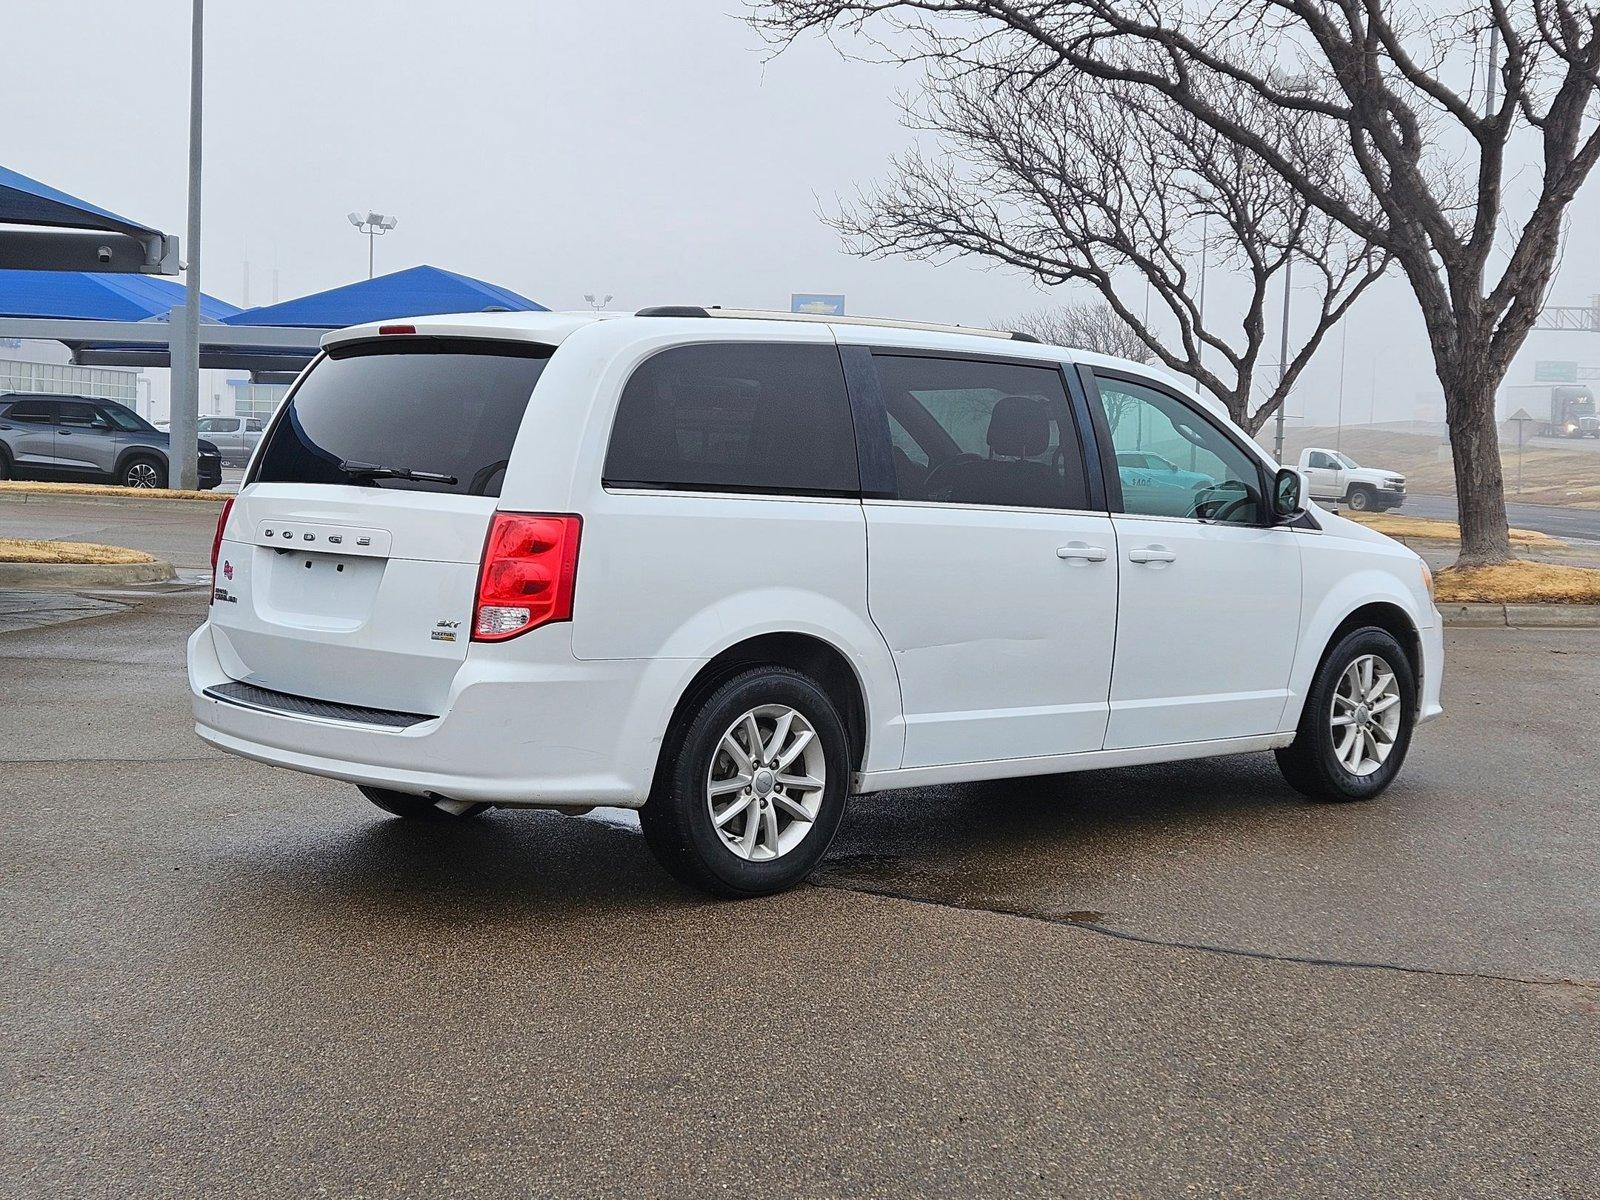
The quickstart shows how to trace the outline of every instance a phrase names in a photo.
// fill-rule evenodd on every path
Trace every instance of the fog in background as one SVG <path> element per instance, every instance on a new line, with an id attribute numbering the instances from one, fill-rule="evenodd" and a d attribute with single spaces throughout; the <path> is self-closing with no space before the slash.
<path id="1" fill-rule="evenodd" d="M 501 283 L 553 308 L 584 307 L 583 293 L 614 294 L 613 308 L 677 302 L 787 309 L 790 292 L 844 292 L 850 313 L 988 325 L 1057 301 L 1091 299 L 1087 290 L 1044 290 L 1023 277 L 970 260 L 939 264 L 853 258 L 819 216 L 883 175 L 888 158 L 909 144 L 894 98 L 917 82 L 915 73 L 846 59 L 814 39 L 771 59 L 731 0 L 457 0 L 451 4 L 212 0 L 207 7 L 204 290 L 239 304 L 286 299 L 365 277 L 367 244 L 344 214 L 371 209 L 399 216 L 399 229 L 377 242 L 377 272 L 426 263 Z M 65 190 L 181 235 L 185 216 L 189 3 L 98 0 L 9 0 L 0 104 L 8 116 L 0 162 Z M 1347 321 L 1344 421 L 1442 419 L 1442 404 L 1410 290 L 1397 275 L 1372 288 Z M 1581 305 L 1600 290 L 1600 186 L 1592 181 L 1572 207 L 1564 259 L 1550 302 Z M 1290 413 L 1321 424 L 1334 421 L 1342 334 L 1336 328 L 1289 403 Z M 1600 333 L 1534 333 L 1506 383 L 1530 383 L 1536 358 L 1600 364 Z M 1207 303 L 1228 303 L 1229 281 L 1213 271 Z M 1510 189 L 1538 186 L 1533 171 Z M 1503 413 L 1521 400 L 1503 392 Z"/>

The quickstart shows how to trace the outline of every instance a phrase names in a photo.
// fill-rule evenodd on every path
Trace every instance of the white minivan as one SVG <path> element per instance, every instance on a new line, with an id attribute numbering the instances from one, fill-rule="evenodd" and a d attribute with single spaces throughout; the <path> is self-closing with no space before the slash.
<path id="1" fill-rule="evenodd" d="M 673 306 L 630 314 L 509 313 L 433 317 L 334 332 L 275 415 L 217 529 L 210 615 L 187 646 L 197 732 L 211 745 L 255 760 L 350 782 L 384 811 L 416 821 L 457 821 L 493 808 L 637 807 L 650 847 L 677 877 L 725 897 L 770 893 L 801 881 L 828 849 L 851 793 L 1273 750 L 1290 785 L 1317 799 L 1373 797 L 1396 777 L 1416 724 L 1439 714 L 1443 637 L 1426 565 L 1402 545 L 1301 502 L 1299 475 L 1278 469 L 1212 403 L 1146 367 L 997 332 Z M 1174 471 L 1126 467 L 1159 455 Z"/>

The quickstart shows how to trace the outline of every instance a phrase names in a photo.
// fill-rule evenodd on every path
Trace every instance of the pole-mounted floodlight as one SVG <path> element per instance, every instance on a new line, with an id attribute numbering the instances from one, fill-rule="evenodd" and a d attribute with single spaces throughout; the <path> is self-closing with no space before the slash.
<path id="1" fill-rule="evenodd" d="M 373 276 L 374 255 L 373 250 L 373 239 L 394 229 L 398 223 L 395 217 L 368 211 L 365 215 L 353 211 L 346 215 L 350 223 L 369 237 L 369 281 Z"/>
<path id="2" fill-rule="evenodd" d="M 597 311 L 603 310 L 608 303 L 613 299 L 613 294 L 608 293 L 602 296 L 597 297 L 595 293 L 585 293 L 583 299 L 589 304 L 591 308 Z"/>

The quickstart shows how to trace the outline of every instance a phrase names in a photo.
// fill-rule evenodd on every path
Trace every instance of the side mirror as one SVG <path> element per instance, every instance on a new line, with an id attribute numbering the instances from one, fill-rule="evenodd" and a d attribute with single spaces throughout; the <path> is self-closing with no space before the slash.
<path id="1" fill-rule="evenodd" d="M 1274 516 L 1280 520 L 1289 519 L 1302 509 L 1302 484 L 1299 472 L 1290 468 L 1280 468 L 1275 475 L 1272 500 Z"/>

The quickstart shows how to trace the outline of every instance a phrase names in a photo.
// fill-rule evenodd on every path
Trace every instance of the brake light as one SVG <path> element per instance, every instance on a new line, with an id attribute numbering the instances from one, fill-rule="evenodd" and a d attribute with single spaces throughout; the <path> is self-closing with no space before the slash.
<path id="1" fill-rule="evenodd" d="M 541 625 L 571 619 L 581 522 L 577 515 L 544 515 L 501 512 L 494 515 L 486 541 L 474 611 L 473 640 L 496 641 L 509 639 Z"/>
<path id="2" fill-rule="evenodd" d="M 213 592 L 215 591 L 217 567 L 226 524 L 228 520 L 234 501 L 234 497 L 229 497 L 224 503 L 216 525 L 211 551 L 211 580 Z"/>
<path id="3" fill-rule="evenodd" d="M 416 331 L 415 325 L 405 324 L 390 324 L 380 326 L 379 331 L 380 336 L 385 335 L 414 335 Z"/>

